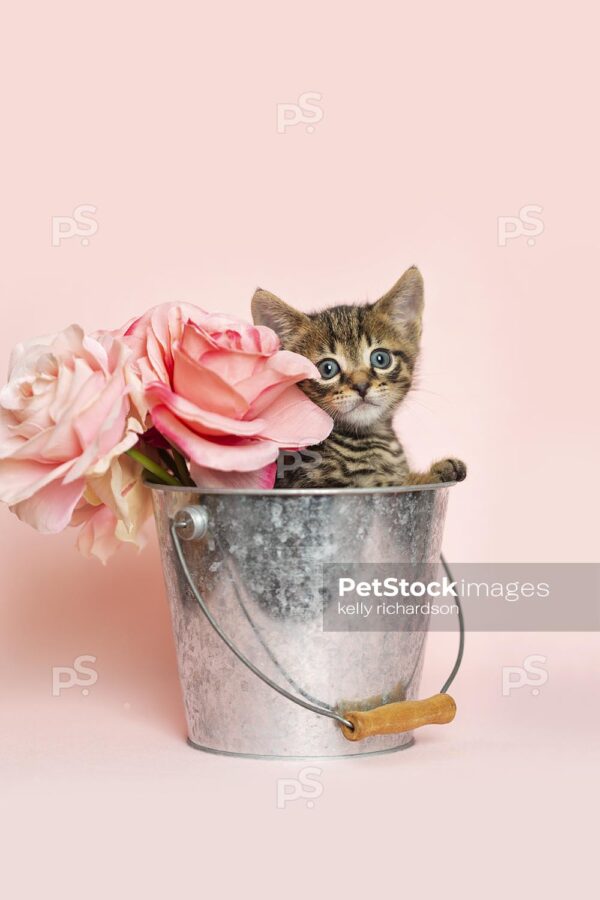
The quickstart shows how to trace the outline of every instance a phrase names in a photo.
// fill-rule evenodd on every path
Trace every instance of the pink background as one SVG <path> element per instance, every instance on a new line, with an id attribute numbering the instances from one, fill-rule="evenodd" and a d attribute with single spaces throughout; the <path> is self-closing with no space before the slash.
<path id="1" fill-rule="evenodd" d="M 421 386 L 400 416 L 401 433 L 419 465 L 454 452 L 469 463 L 469 481 L 452 491 L 445 550 L 455 561 L 598 561 L 597 274 L 598 238 L 597 14 L 592 3 L 370 3 L 80 3 L 16 3 L 3 17 L 0 52 L 2 85 L 1 358 L 5 363 L 15 341 L 78 321 L 87 328 L 114 327 L 156 302 L 183 300 L 247 316 L 253 289 L 260 284 L 304 309 L 380 296 L 411 263 L 419 264 L 426 282 L 426 318 Z M 323 792 L 311 809 L 303 800 L 276 809 L 276 779 L 295 776 L 303 764 L 235 761 L 195 754 L 184 745 L 185 726 L 155 542 L 140 557 L 126 548 L 106 569 L 75 555 L 72 534 L 41 537 L 1 509 L 2 593 L 0 600 L 0 768 L 6 877 L 12 896 L 95 897 L 245 890 L 253 880 L 265 895 L 293 897 L 334 890 L 355 896 L 416 888 L 500 897 L 577 891 L 594 862 L 588 821 L 597 774 L 598 635 L 470 635 L 464 671 L 455 689 L 460 715 L 451 728 L 423 732 L 416 747 L 402 756 L 321 765 Z M 97 657 L 98 680 L 85 697 L 78 688 L 51 696 L 52 670 L 86 653 Z M 532 653 L 547 656 L 548 681 L 537 696 L 527 687 L 502 697 L 502 665 L 519 665 Z M 52 247 L 51 220 L 85 203 L 96 207 L 97 230 L 86 247 L 76 235 Z M 321 120 L 277 130 L 277 103 L 294 103 L 306 92 L 320 93 Z M 499 242 L 499 216 L 517 216 L 524 206 L 541 207 L 542 233 Z M 437 690 L 453 651 L 453 640 L 439 635 L 432 638 L 423 694 Z"/>

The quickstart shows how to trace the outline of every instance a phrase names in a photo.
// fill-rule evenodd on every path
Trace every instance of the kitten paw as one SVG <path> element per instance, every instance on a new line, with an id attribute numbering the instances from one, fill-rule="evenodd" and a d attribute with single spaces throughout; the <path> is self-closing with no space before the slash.
<path id="1" fill-rule="evenodd" d="M 465 463 L 458 459 L 449 458 L 437 462 L 430 468 L 430 474 L 433 482 L 438 482 L 442 483 L 449 482 L 458 482 L 462 481 L 466 478 L 467 470 Z"/>

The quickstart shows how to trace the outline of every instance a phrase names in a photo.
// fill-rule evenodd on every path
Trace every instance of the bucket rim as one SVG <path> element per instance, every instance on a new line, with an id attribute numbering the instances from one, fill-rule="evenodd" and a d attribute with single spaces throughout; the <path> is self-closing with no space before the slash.
<path id="1" fill-rule="evenodd" d="M 180 493 L 210 495 L 237 496 L 269 496 L 274 498 L 281 497 L 314 496 L 382 495 L 428 491 L 443 489 L 455 486 L 458 482 L 454 481 L 419 485 L 403 485 L 386 487 L 366 488 L 280 488 L 263 489 L 255 488 L 205 488 L 198 486 L 173 486 L 154 482 L 144 479 L 145 485 L 154 491 L 170 493 Z"/>

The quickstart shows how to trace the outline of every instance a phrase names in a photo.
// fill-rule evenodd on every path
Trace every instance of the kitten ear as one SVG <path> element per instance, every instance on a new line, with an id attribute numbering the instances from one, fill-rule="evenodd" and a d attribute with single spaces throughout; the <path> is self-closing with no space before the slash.
<path id="1" fill-rule="evenodd" d="M 424 287 L 422 275 L 415 265 L 406 270 L 390 291 L 376 302 L 375 307 L 389 317 L 398 325 L 420 324 L 424 303 Z"/>
<path id="2" fill-rule="evenodd" d="M 308 318 L 305 314 L 295 309 L 268 291 L 258 288 L 252 298 L 251 309 L 254 324 L 266 326 L 275 331 L 282 340 L 292 335 L 301 325 L 305 324 Z"/>

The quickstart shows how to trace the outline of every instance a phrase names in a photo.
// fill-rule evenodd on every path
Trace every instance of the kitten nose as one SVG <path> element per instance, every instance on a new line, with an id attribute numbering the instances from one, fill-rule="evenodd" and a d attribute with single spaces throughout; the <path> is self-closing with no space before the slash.
<path id="1" fill-rule="evenodd" d="M 358 392 L 360 396 L 364 399 L 366 395 L 369 388 L 369 383 L 366 381 L 362 382 L 354 383 L 353 388 Z"/>

